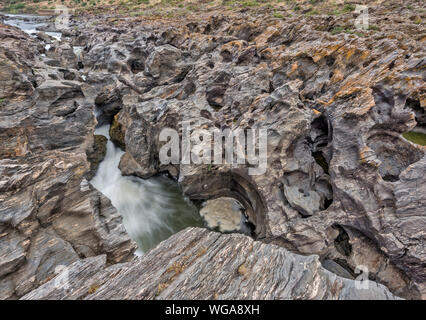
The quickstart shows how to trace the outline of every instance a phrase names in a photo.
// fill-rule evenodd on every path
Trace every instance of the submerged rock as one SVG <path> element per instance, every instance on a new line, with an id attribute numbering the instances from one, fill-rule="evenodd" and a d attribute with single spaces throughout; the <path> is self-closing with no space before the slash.
<path id="1" fill-rule="evenodd" d="M 209 200 L 204 204 L 200 211 L 200 215 L 204 218 L 209 228 L 213 229 L 217 229 L 222 232 L 227 232 L 236 231 L 240 230 L 243 218 L 242 209 L 242 205 L 235 199 L 226 197 L 218 198 L 217 199 Z"/>

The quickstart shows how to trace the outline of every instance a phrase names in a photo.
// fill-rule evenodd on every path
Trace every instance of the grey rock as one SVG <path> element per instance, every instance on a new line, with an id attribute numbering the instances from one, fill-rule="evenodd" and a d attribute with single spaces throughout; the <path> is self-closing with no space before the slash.
<path id="1" fill-rule="evenodd" d="M 51 67 L 41 60 L 36 59 L 38 52 L 37 41 L 15 28 L 0 25 L 2 66 L 0 70 L 0 97 L 7 100 L 0 108 L 0 237 L 0 295 L 3 299 L 20 297 L 49 280 L 59 267 L 67 266 L 83 258 L 105 254 L 109 263 L 115 263 L 131 259 L 136 246 L 130 239 L 121 223 L 122 219 L 108 199 L 88 185 L 85 177 L 91 168 L 87 156 L 92 151 L 95 138 L 93 134 L 96 123 L 93 106 L 88 101 L 95 98 L 84 96 L 80 81 L 68 81 L 63 78 L 63 71 Z M 60 46 L 62 59 L 73 59 L 65 54 L 70 46 Z"/>
<path id="2" fill-rule="evenodd" d="M 121 39 L 105 34 L 104 46 L 118 46 L 123 48 L 120 63 L 125 64 L 132 58 L 131 48 L 151 49 L 150 54 L 139 58 L 144 65 L 144 74 L 122 71 L 126 78 L 122 92 L 123 105 L 118 120 L 125 135 L 126 153 L 119 166 L 124 175 L 134 174 L 144 178 L 169 170 L 157 158 L 162 144 L 157 137 L 163 128 L 178 129 L 182 120 L 190 120 L 192 129 L 260 129 L 268 129 L 268 166 L 265 175 L 249 176 L 247 165 L 176 165 L 173 172 L 187 196 L 195 201 L 204 201 L 221 196 L 236 198 L 245 208 L 250 222 L 255 225 L 255 239 L 279 245 L 302 254 L 318 254 L 322 261 L 341 259 L 353 270 L 360 264 L 368 264 L 371 277 L 388 286 L 396 294 L 409 298 L 422 298 L 425 293 L 424 245 L 425 228 L 424 193 L 425 149 L 402 138 L 401 134 L 423 124 L 424 96 L 422 81 L 424 77 L 424 54 L 413 26 L 407 38 L 401 36 L 376 39 L 372 33 L 365 37 L 331 34 L 321 30 L 325 24 L 334 29 L 325 16 L 300 22 L 300 17 L 284 21 L 263 19 L 242 14 L 240 18 L 224 19 L 212 16 L 210 20 L 193 22 L 187 29 L 140 31 L 145 34 L 135 40 L 131 31 Z M 357 252 L 340 253 L 335 244 L 342 228 L 349 238 L 346 242 L 355 243 L 363 237 L 371 255 L 365 254 L 358 245 Z M 377 4 L 378 11 L 395 10 Z M 93 58 L 86 67 L 97 67 L 97 62 Z M 221 28 L 212 28 L 216 20 L 221 20 Z M 116 62 L 108 58 L 105 69 Z M 184 65 L 191 65 L 181 78 Z M 94 56 L 102 45 L 97 41 Z M 408 57 L 402 47 L 412 53 Z M 419 80 L 407 82 L 411 76 Z M 204 35 L 195 31 L 208 30 Z"/>
<path id="3" fill-rule="evenodd" d="M 162 46 L 156 47 L 153 51 L 148 57 L 145 63 L 145 68 L 144 72 L 148 75 L 154 78 L 157 84 L 160 85 L 169 84 L 181 78 L 184 78 L 189 67 L 183 60 L 182 51 L 168 44 Z"/>
<path id="4" fill-rule="evenodd" d="M 317 256 L 304 256 L 293 254 L 278 246 L 256 242 L 246 236 L 234 234 L 224 235 L 197 228 L 188 228 L 164 241 L 145 255 L 130 262 L 112 267 L 105 267 L 105 256 L 100 256 L 86 259 L 73 264 L 66 270 L 70 286 L 66 292 L 62 286 L 55 286 L 55 278 L 22 298 L 24 299 L 188 299 L 398 299 L 383 286 L 369 281 L 369 289 L 358 289 L 355 285 L 355 281 L 339 277 L 323 268 Z M 64 277 L 63 273 L 56 277 Z"/>
<path id="5" fill-rule="evenodd" d="M 304 17 L 299 15 L 286 19 L 272 19 L 269 13 L 237 13 L 231 17 L 213 14 L 189 23 L 176 22 L 172 27 L 143 24 L 128 17 L 125 26 L 107 21 L 92 28 L 90 17 L 83 18 L 88 25 L 71 41 L 85 46 L 78 64 L 66 43 L 52 47 L 47 58 L 42 59 L 43 43 L 14 28 L 0 26 L 0 57 L 5 63 L 0 69 L 0 233 L 6 234 L 11 245 L 2 248 L 5 270 L 13 270 L 0 279 L 0 291 L 3 297 L 18 297 L 35 288 L 51 277 L 55 264 L 69 265 L 81 259 L 106 254 L 109 263 L 130 261 L 134 247 L 121 224 L 120 218 L 107 199 L 83 183 L 89 169 L 86 152 L 93 147 L 94 109 L 96 102 L 108 120 L 116 113 L 119 140 L 127 148 L 119 167 L 124 174 L 134 174 L 145 178 L 167 171 L 176 178 L 189 198 L 200 202 L 219 197 L 233 197 L 241 203 L 254 227 L 255 246 L 271 253 L 278 246 L 303 255 L 318 255 L 320 260 L 343 261 L 348 271 L 365 264 L 371 277 L 387 287 L 396 295 L 408 298 L 425 298 L 425 209 L 426 200 L 425 149 L 402 138 L 401 133 L 425 126 L 424 51 L 421 41 L 421 26 L 410 20 L 407 11 L 384 3 L 374 4 L 374 12 L 389 19 L 376 19 L 382 31 L 366 30 L 363 36 L 344 33 L 334 35 L 327 31 L 353 22 L 352 14 L 330 18 L 326 16 Z M 250 176 L 245 165 L 196 166 L 162 165 L 157 156 L 162 143 L 157 136 L 164 127 L 178 129 L 181 120 L 191 120 L 192 129 L 268 128 L 268 165 L 266 175 Z M 123 298 L 153 297 L 159 283 L 163 289 L 157 297 L 204 297 L 206 290 L 176 282 L 185 269 L 167 287 L 167 273 L 160 275 L 161 283 L 153 278 L 142 293 L 133 289 L 125 293 L 110 282 L 95 292 L 102 298 L 116 295 Z M 262 274 L 242 288 L 239 296 L 264 297 L 312 297 L 314 292 L 301 286 L 291 293 Z M 64 251 L 55 258 L 48 254 L 39 274 L 30 267 L 28 257 L 37 263 L 45 253 L 34 253 L 32 240 L 54 239 L 54 252 Z M 233 273 L 224 283 L 219 277 L 211 282 L 221 298 L 236 296 L 233 288 L 238 286 Z M 213 271 L 200 262 L 196 276 L 201 279 L 220 274 L 220 263 Z M 145 274 L 135 266 L 122 278 L 131 286 L 136 274 Z M 236 254 L 225 261 L 237 269 L 243 261 Z M 142 257 L 142 268 L 150 268 L 157 255 Z M 277 288 L 273 293 L 255 291 L 261 281 L 269 283 L 264 288 Z M 308 280 L 323 279 L 323 272 L 304 273 Z M 327 287 L 322 280 L 316 296 L 328 296 Z M 360 297 L 343 288 L 335 297 Z M 69 227 L 74 223 L 82 228 L 78 231 Z M 233 283 L 224 290 L 219 285 Z M 241 240 L 229 236 L 237 245 Z M 153 264 L 163 271 L 166 266 Z"/>
<path id="6" fill-rule="evenodd" d="M 206 222 L 208 227 L 212 229 L 217 229 L 222 232 L 227 232 L 236 231 L 240 230 L 241 224 L 243 220 L 242 207 L 236 199 L 225 197 L 220 198 L 214 199 L 206 201 L 200 211 L 200 215 L 203 217 Z"/>

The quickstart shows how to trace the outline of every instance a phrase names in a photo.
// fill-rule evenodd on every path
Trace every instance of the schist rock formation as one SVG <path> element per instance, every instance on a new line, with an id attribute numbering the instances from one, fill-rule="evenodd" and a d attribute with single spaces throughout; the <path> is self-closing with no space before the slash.
<path id="1" fill-rule="evenodd" d="M 297 17 L 280 20 L 265 13 L 204 14 L 189 21 L 167 21 L 103 16 L 97 25 L 98 16 L 86 16 L 72 19 L 60 42 L 41 32 L 32 37 L 14 26 L 0 25 L 0 299 L 424 299 L 426 295 L 426 148 L 403 138 L 402 133 L 426 129 L 424 28 L 411 20 L 408 12 L 384 3 L 371 10 L 370 23 L 380 26 L 380 31 L 364 31 L 363 35 L 330 32 L 334 27 L 353 23 L 354 15 Z M 165 173 L 177 181 L 186 196 L 195 202 L 224 197 L 238 199 L 253 229 L 252 235 L 224 234 L 195 227 L 178 232 L 141 257 L 134 256 L 136 245 L 123 227 L 122 218 L 109 200 L 89 183 L 105 153 L 106 137 L 93 134 L 97 125 L 111 123 L 110 136 L 125 151 L 119 166 L 122 174 L 146 178 Z M 268 129 L 268 166 L 264 175 L 248 175 L 246 165 L 161 165 L 158 155 L 162 144 L 157 137 L 163 128 L 178 128 L 183 120 L 190 121 L 192 129 Z M 355 282 L 357 266 L 368 267 L 369 290 L 358 290 Z M 57 285 L 61 267 L 67 267 L 70 285 Z M 75 46 L 83 47 L 76 55 Z"/>

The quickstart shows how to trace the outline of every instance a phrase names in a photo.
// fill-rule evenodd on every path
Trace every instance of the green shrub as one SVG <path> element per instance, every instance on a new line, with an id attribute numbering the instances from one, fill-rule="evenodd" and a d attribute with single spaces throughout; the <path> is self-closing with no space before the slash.
<path id="1" fill-rule="evenodd" d="M 284 15 L 278 12 L 275 12 L 271 15 L 275 18 L 277 18 L 284 19 Z"/>
<path id="2" fill-rule="evenodd" d="M 344 31 L 345 30 L 344 28 L 340 26 L 337 26 L 335 27 L 330 31 L 332 35 L 338 34 Z"/>
<path id="3" fill-rule="evenodd" d="M 247 0 L 249 1 L 245 1 L 241 4 L 245 7 L 254 7 L 259 5 L 259 3 L 255 0 Z"/>
<path id="4" fill-rule="evenodd" d="M 315 15 L 319 15 L 320 13 L 318 10 L 314 9 L 312 11 L 312 9 L 305 14 L 309 16 Z"/>
<path id="5" fill-rule="evenodd" d="M 26 4 L 24 3 L 13 3 L 6 7 L 5 6 L 5 11 L 9 12 L 14 13 L 18 12 L 22 10 L 26 7 Z"/>
<path id="6" fill-rule="evenodd" d="M 379 31 L 380 31 L 380 28 L 378 26 L 374 25 L 369 25 L 368 28 L 368 30 Z"/>
<path id="7" fill-rule="evenodd" d="M 356 8 L 355 5 L 349 4 L 347 4 L 343 7 L 342 11 L 345 13 L 347 13 L 355 11 Z"/>

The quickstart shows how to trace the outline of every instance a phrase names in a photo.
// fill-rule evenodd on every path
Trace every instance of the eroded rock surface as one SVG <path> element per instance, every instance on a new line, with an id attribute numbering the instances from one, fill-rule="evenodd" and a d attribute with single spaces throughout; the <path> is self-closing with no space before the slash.
<path id="1" fill-rule="evenodd" d="M 322 260 L 332 260 L 341 264 L 351 273 L 362 263 L 369 266 L 370 277 L 388 286 L 396 294 L 410 298 L 424 297 L 426 276 L 425 269 L 425 171 L 426 165 L 425 148 L 405 140 L 401 134 L 418 126 L 425 105 L 423 31 L 421 26 L 408 19 L 402 24 L 395 21 L 396 30 L 389 31 L 387 21 L 392 20 L 398 7 L 387 3 L 376 4 L 370 14 L 371 22 L 381 27 L 377 30 L 362 31 L 362 35 L 330 32 L 334 27 L 352 23 L 355 15 L 302 17 L 275 19 L 267 16 L 243 14 L 231 16 L 212 15 L 166 29 L 154 24 L 140 24 L 136 19 L 127 30 L 122 24 L 103 31 L 105 42 L 94 36 L 84 57 L 85 69 L 114 72 L 123 88 L 122 95 L 123 107 L 116 118 L 117 138 L 124 143 L 126 152 L 119 166 L 124 175 L 133 174 L 145 178 L 165 171 L 176 177 L 187 195 L 194 200 L 206 200 L 223 196 L 236 198 L 245 208 L 250 221 L 256 226 L 255 237 L 259 240 L 280 245 L 301 254 L 318 254 Z M 157 138 L 163 128 L 172 128 L 181 132 L 181 120 L 189 120 L 192 129 L 268 129 L 268 165 L 265 175 L 249 176 L 247 166 L 213 165 L 160 165 L 158 154 L 163 143 Z M 341 233 L 347 234 L 347 247 L 362 238 L 370 253 L 358 259 L 356 252 L 339 250 Z"/>
<path id="2" fill-rule="evenodd" d="M 0 25 L 0 54 L 2 58 L 0 68 L 0 97 L 2 101 L 0 112 L 0 254 L 0 299 L 20 297 L 53 277 L 59 266 L 66 266 L 81 259 L 105 253 L 109 264 L 128 260 L 135 249 L 121 222 L 122 218 L 111 205 L 110 201 L 90 186 L 85 177 L 90 168 L 86 153 L 92 151 L 94 141 L 93 132 L 96 121 L 93 111 L 94 106 L 87 103 L 79 82 L 64 80 L 60 69 L 48 66 L 38 60 L 39 53 L 37 42 L 18 29 Z"/>
<path id="3" fill-rule="evenodd" d="M 0 173 L 0 298 L 14 298 L 23 296 L 53 276 L 55 266 L 74 264 L 77 271 L 85 267 L 92 278 L 91 264 L 106 274 L 118 272 L 121 276 L 115 280 L 104 280 L 92 298 L 215 297 L 290 298 L 303 297 L 356 298 L 346 279 L 332 287 L 333 276 L 319 268 L 319 261 L 337 273 L 352 277 L 357 266 L 368 266 L 370 278 L 388 287 L 394 294 L 406 298 L 426 298 L 426 212 L 426 148 L 405 140 L 401 134 L 424 125 L 425 93 L 424 27 L 413 20 L 411 11 L 388 1 L 371 5 L 370 23 L 380 27 L 355 34 L 330 32 L 354 24 L 355 15 L 274 18 L 268 13 L 203 14 L 192 20 L 170 22 L 107 18 L 96 27 L 89 17 L 81 20 L 81 30 L 70 33 L 70 43 L 56 43 L 46 52 L 43 37 L 32 39 L 15 28 L 0 26 Z M 170 267 L 180 270 L 182 266 L 162 265 L 155 255 L 170 249 L 170 258 L 183 256 L 192 249 L 175 236 L 136 262 L 104 268 L 105 253 L 108 264 L 131 260 L 134 248 L 121 223 L 121 219 L 108 200 L 86 182 L 91 169 L 88 160 L 95 149 L 93 131 L 96 124 L 94 108 L 99 112 L 98 123 L 113 122 L 111 138 L 126 151 L 120 162 L 121 173 L 146 178 L 166 171 L 179 182 L 187 196 L 198 202 L 221 197 L 235 197 L 244 207 L 258 243 L 237 235 L 226 236 L 193 230 L 188 231 L 188 237 L 206 244 L 205 260 L 195 260 L 198 270 L 166 271 Z M 160 165 L 158 154 L 163 143 L 157 137 L 163 128 L 180 130 L 181 120 L 189 120 L 192 129 L 268 129 L 268 164 L 266 174 L 250 176 L 245 165 Z M 214 245 L 230 247 L 232 242 L 243 247 L 258 248 L 258 257 L 288 255 L 312 267 L 305 276 L 313 280 L 318 290 L 291 288 L 275 280 L 285 278 L 286 271 L 274 278 L 266 272 L 258 276 L 250 273 L 252 267 L 273 271 L 289 267 L 278 263 L 257 265 L 250 255 L 237 253 L 225 259 L 242 274 L 238 279 L 232 269 L 220 270 L 220 260 L 212 269 L 202 263 L 219 254 Z M 188 289 L 180 279 L 193 275 L 211 280 L 214 289 Z M 144 274 L 152 261 L 158 269 L 142 293 L 136 290 L 135 274 Z M 78 57 L 69 49 L 71 43 L 85 46 Z M 319 256 L 319 260 L 291 255 L 284 248 L 295 253 Z M 247 273 L 247 282 L 240 294 L 234 291 Z M 219 274 L 229 286 L 220 291 L 221 280 L 208 277 Z M 88 292 L 84 291 L 62 297 L 83 298 Z M 258 283 L 264 284 L 269 291 L 255 291 Z M 129 291 L 120 291 L 123 284 L 129 284 Z M 171 250 L 173 240 L 180 246 Z M 244 265 L 244 256 L 253 264 Z M 37 290 L 32 297 L 44 295 Z"/>

